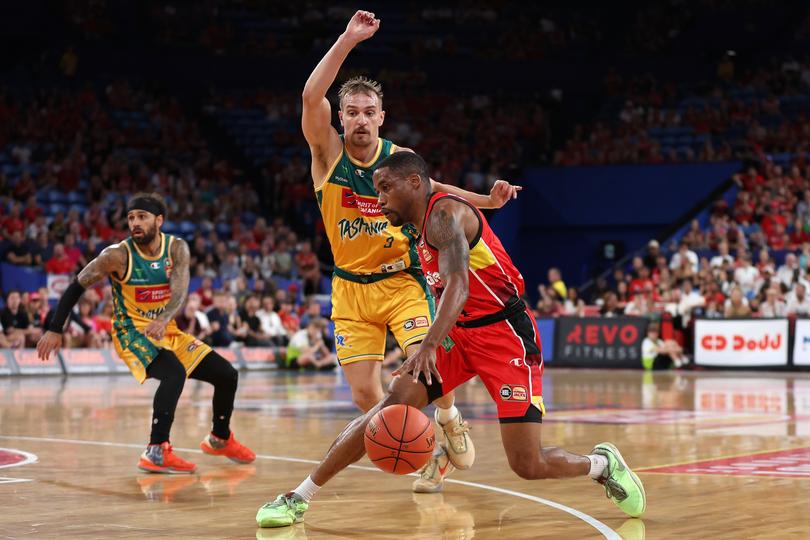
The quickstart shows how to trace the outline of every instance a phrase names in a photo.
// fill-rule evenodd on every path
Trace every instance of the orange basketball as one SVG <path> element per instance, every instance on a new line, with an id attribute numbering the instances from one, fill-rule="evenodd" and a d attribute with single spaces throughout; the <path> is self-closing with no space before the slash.
<path id="1" fill-rule="evenodd" d="M 399 404 L 386 407 L 374 415 L 366 426 L 364 440 L 367 453 L 370 460 L 383 471 L 401 475 L 417 471 L 427 463 L 434 449 L 435 443 L 434 429 L 430 419 L 419 410 L 408 405 Z"/>

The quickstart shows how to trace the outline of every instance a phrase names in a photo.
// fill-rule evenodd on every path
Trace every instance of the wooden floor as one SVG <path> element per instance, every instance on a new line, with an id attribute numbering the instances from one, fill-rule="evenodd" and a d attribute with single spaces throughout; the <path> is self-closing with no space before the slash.
<path id="1" fill-rule="evenodd" d="M 254 518 L 258 506 L 297 485 L 347 421 L 355 415 L 346 385 L 337 374 L 248 373 L 242 376 L 233 423 L 235 435 L 261 455 L 252 466 L 240 466 L 198 453 L 198 443 L 209 427 L 211 387 L 189 380 L 178 410 L 172 441 L 179 453 L 198 463 L 198 474 L 190 476 L 141 475 L 135 465 L 147 437 L 153 382 L 140 386 L 130 377 L 0 378 L 0 508 L 0 538 L 333 538 L 548 539 L 810 538 L 810 374 L 682 373 L 644 374 L 640 372 L 548 369 L 543 383 L 548 415 L 543 426 L 544 445 L 554 445 L 585 454 L 595 443 L 608 440 L 616 444 L 645 483 L 649 507 L 643 520 L 626 519 L 590 479 L 524 482 L 509 470 L 502 450 L 495 409 L 480 384 L 469 384 L 458 392 L 459 405 L 471 421 L 478 459 L 473 470 L 455 473 L 441 495 L 413 495 L 410 490 L 412 478 L 378 473 L 364 458 L 359 469 L 347 470 L 322 490 L 308 512 L 305 524 L 281 530 L 257 530 Z M 13 451 L 34 454 L 38 461 L 16 466 L 3 465 L 18 455 Z"/>

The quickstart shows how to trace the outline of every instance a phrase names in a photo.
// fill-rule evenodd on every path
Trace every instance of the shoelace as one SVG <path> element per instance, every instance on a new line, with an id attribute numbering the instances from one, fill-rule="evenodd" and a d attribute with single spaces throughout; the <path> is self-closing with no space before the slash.
<path id="1" fill-rule="evenodd" d="M 468 422 L 467 421 L 463 421 L 462 423 L 458 425 L 453 427 L 452 431 L 454 435 L 461 435 L 470 431 L 470 426 Z"/>
<path id="2" fill-rule="evenodd" d="M 614 498 L 619 501 L 625 500 L 628 496 L 626 490 L 616 481 L 611 478 L 602 478 L 597 481 L 604 486 L 606 490 L 606 496 L 609 498 Z"/>

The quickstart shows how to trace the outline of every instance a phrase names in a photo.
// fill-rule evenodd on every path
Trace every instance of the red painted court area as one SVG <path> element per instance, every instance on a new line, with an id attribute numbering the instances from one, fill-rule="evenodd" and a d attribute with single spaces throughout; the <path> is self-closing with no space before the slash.
<path id="1" fill-rule="evenodd" d="M 27 457 L 12 450 L 0 449 L 0 467 L 6 466 L 10 466 L 21 462 L 25 460 Z"/>
<path id="2" fill-rule="evenodd" d="M 791 449 L 772 452 L 752 454 L 727 458 L 698 461 L 691 463 L 644 469 L 639 472 L 647 473 L 682 474 L 711 474 L 741 476 L 752 476 L 794 478 L 810 478 L 810 447 Z"/>

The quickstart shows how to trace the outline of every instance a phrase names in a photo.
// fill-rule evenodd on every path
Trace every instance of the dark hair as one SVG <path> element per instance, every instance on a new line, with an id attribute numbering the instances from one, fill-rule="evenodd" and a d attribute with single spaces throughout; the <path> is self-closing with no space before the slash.
<path id="1" fill-rule="evenodd" d="M 146 192 L 139 192 L 132 196 L 127 203 L 127 212 L 135 209 L 139 209 L 147 211 L 156 215 L 162 215 L 165 219 L 167 216 L 167 209 L 166 204 L 162 196 L 155 192 L 148 193 Z"/>
<path id="2" fill-rule="evenodd" d="M 390 155 L 380 162 L 377 169 L 387 168 L 393 172 L 404 177 L 414 173 L 418 175 L 422 181 L 429 181 L 430 178 L 427 165 L 423 158 L 414 152 L 406 151 L 399 151 Z"/>

